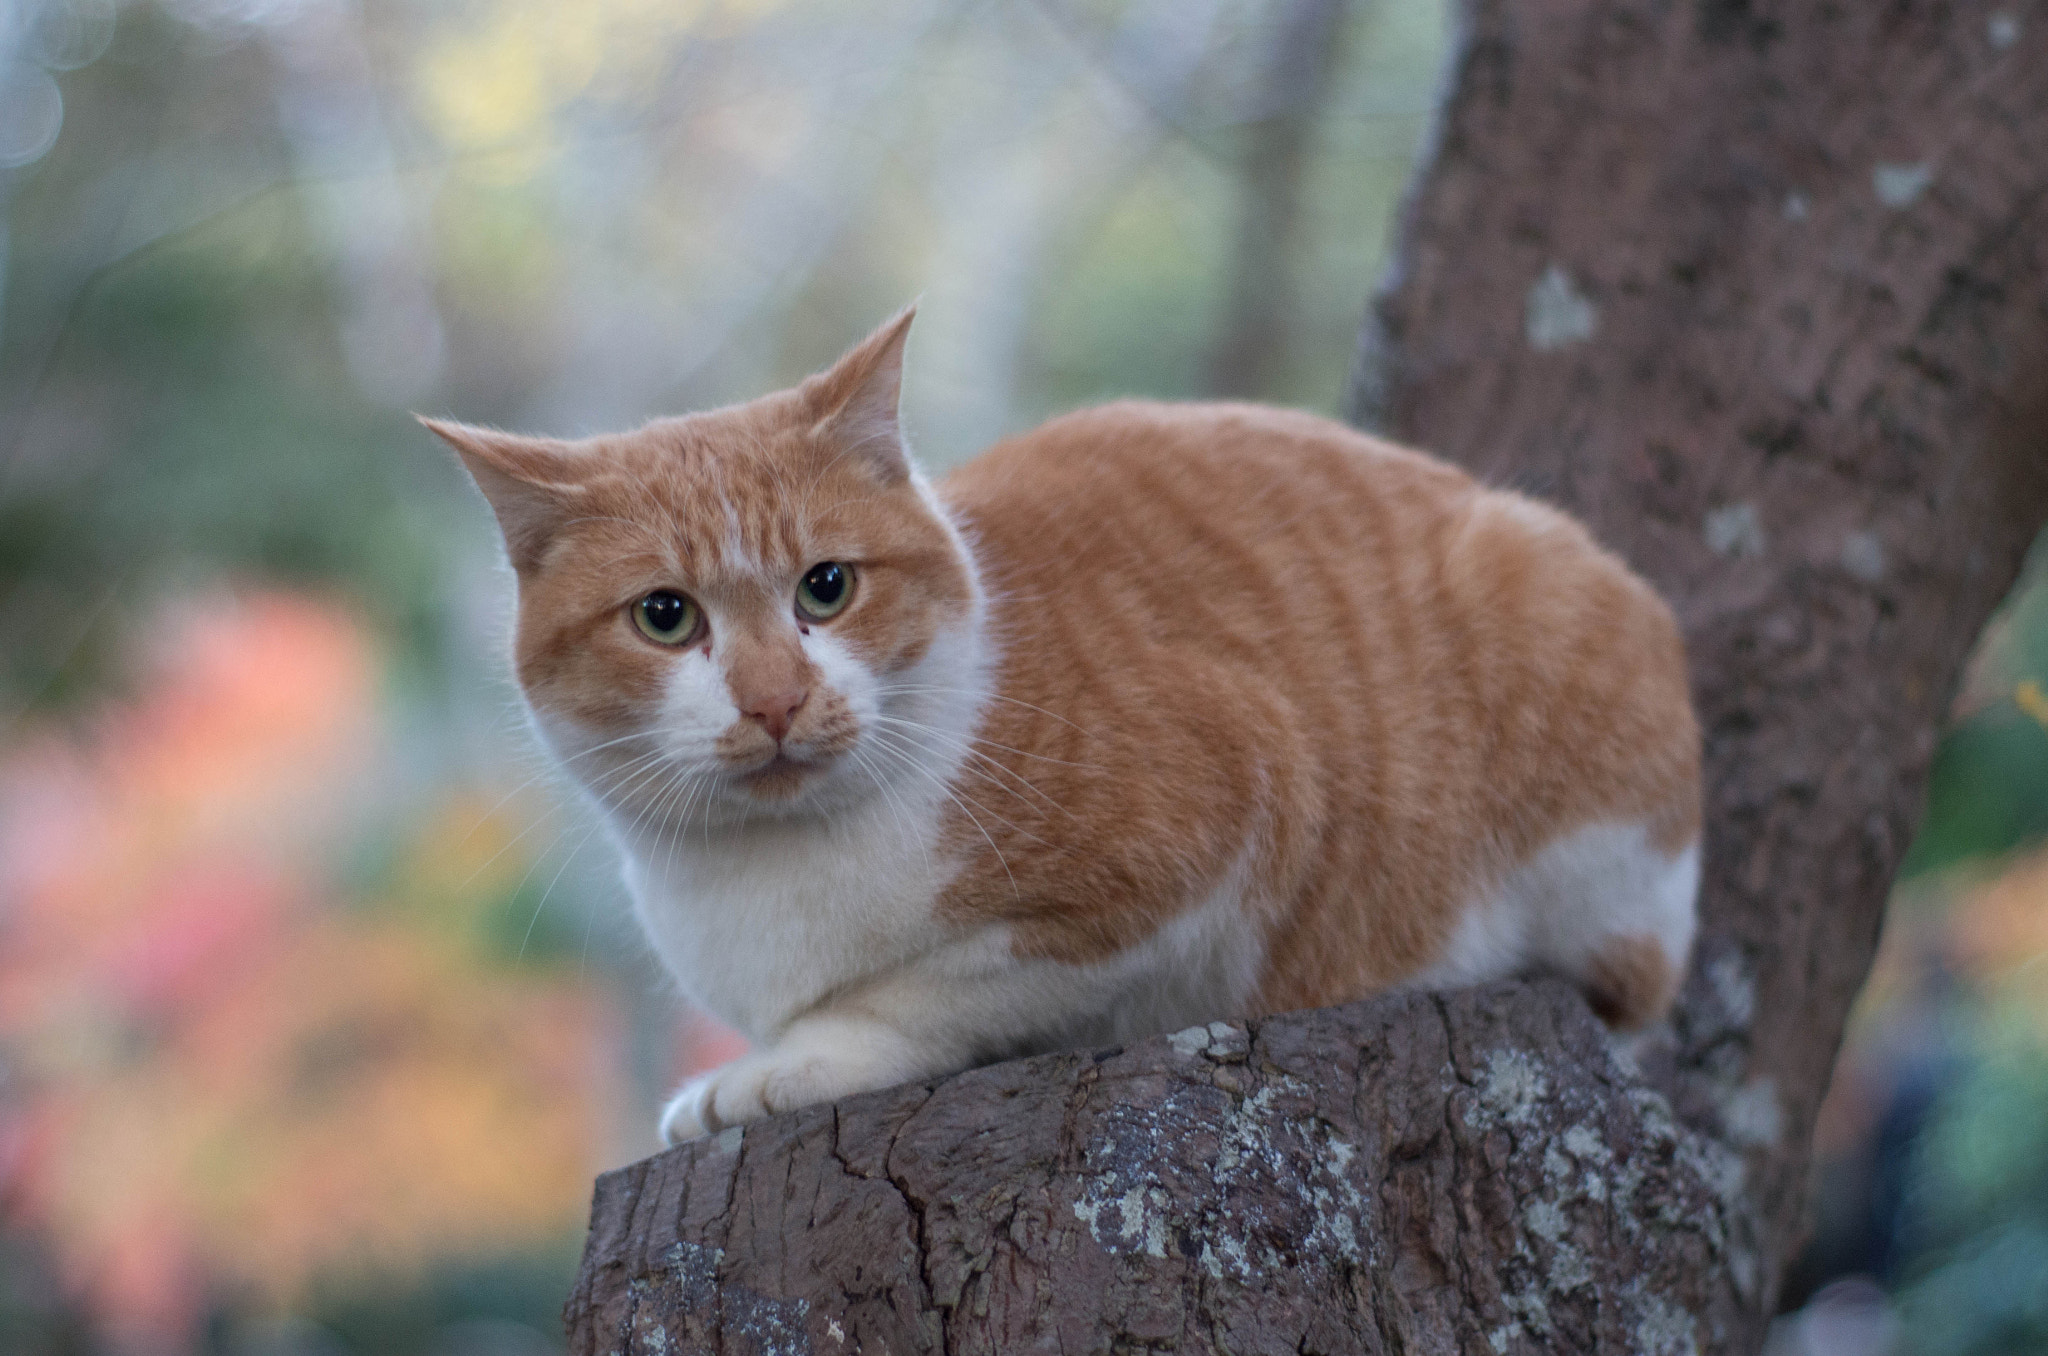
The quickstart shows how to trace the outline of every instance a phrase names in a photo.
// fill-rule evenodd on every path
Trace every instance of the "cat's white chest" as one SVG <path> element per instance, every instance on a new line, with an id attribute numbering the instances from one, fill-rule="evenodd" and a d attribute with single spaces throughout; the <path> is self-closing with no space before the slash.
<path id="1" fill-rule="evenodd" d="M 950 873 L 938 844 L 936 817 L 873 813 L 872 809 L 827 822 L 762 824 L 671 840 L 625 842 L 626 882 L 642 927 L 687 996 L 756 1043 L 772 1040 L 790 1020 L 836 988 L 904 961 L 941 941 L 932 906 Z"/>

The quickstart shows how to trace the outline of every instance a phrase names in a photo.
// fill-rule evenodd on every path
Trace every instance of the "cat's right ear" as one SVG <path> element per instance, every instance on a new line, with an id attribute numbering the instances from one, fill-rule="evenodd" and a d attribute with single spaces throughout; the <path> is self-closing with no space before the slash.
<path id="1" fill-rule="evenodd" d="M 512 565 L 523 574 L 538 564 L 550 540 L 564 523 L 576 513 L 576 503 L 585 493 L 578 479 L 575 453 L 556 440 L 533 438 L 418 415 L 419 422 L 453 448 L 495 512 Z"/>

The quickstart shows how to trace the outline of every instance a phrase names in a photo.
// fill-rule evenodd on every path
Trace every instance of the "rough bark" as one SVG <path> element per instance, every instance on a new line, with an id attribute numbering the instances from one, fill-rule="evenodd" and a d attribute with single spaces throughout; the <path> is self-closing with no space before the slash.
<path id="1" fill-rule="evenodd" d="M 1912 828 L 1942 706 L 1972 637 L 2010 580 L 2048 497 L 2048 11 L 1906 0 L 1479 0 L 1467 13 L 1435 152 L 1410 205 L 1400 272 L 1375 312 L 1361 355 L 1359 416 L 1479 471 L 1567 503 L 1666 591 L 1687 628 L 1707 739 L 1709 824 L 1703 937 L 1671 1031 L 1618 1057 L 1575 995 L 1553 984 L 1507 986 L 1210 1027 L 1115 1050 L 1018 1062 L 800 1113 L 679 1149 L 602 1179 L 570 1323 L 575 1351 L 1745 1351 L 1755 1349 L 1801 1223 L 1807 1140 L 1848 1005 L 1867 968 L 1890 878 Z"/>
<path id="2" fill-rule="evenodd" d="M 602 1180 L 572 1320 L 576 1351 L 953 1352 L 1189 1350 L 1367 1352 L 1486 1350 L 1518 1333 L 1575 1348 L 1677 1352 L 1728 1251 L 1718 1193 L 1730 1164 L 1676 1125 L 1664 1100 L 1639 1086 L 1577 996 L 1550 984 L 1512 985 L 1199 1028 L 1123 1050 L 1041 1057 L 797 1113 L 648 1160 Z"/>
<path id="3" fill-rule="evenodd" d="M 2041 7 L 1911 2 L 1529 0 L 1481 5 L 1463 43 L 1436 160 L 1410 208 L 1402 274 L 1367 329 L 1358 414 L 1494 480 L 1524 485 L 1578 512 L 1675 601 L 1690 649 L 1708 756 L 1706 930 L 1679 1018 L 1675 1068 L 1654 1080 L 1688 1125 L 1743 1153 L 1730 1230 L 1756 1283 L 1737 1287 L 1750 1334 L 1801 1234 L 1808 1139 L 1849 1004 L 1868 969 L 1891 876 L 1914 828 L 1940 717 L 1970 642 L 2009 583 L 2048 503 L 2048 14 Z M 1725 1024 L 1727 996 L 1750 1017 Z"/>

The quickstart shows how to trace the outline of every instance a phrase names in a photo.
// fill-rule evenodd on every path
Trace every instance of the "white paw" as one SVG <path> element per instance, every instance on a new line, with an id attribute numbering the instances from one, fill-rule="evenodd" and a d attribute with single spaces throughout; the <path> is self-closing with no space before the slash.
<path id="1" fill-rule="evenodd" d="M 744 1056 L 687 1082 L 664 1107 L 658 1127 L 665 1144 L 670 1145 L 842 1094 L 846 1089 L 816 1057 L 793 1059 L 772 1050 Z"/>
<path id="2" fill-rule="evenodd" d="M 671 1147 L 710 1132 L 710 1127 L 705 1123 L 702 1105 L 708 1078 L 701 1076 L 686 1084 L 673 1095 L 663 1107 L 658 1122 L 658 1132 L 663 1145 Z"/>
<path id="3" fill-rule="evenodd" d="M 920 1059 L 895 1032 L 874 1022 L 820 1018 L 794 1026 L 778 1044 L 751 1052 L 687 1082 L 665 1105 L 658 1125 L 664 1142 L 669 1145 L 796 1108 L 886 1086 L 931 1072 L 959 1066 L 949 1061 Z"/>

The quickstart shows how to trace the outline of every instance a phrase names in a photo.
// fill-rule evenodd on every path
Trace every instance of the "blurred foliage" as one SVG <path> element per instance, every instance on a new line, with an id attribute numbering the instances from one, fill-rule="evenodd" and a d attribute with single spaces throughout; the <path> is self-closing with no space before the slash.
<path id="1" fill-rule="evenodd" d="M 2048 1351 L 2048 1047 L 2040 1013 L 2009 1012 L 1981 1017 L 1987 1028 L 1966 1037 L 1967 1071 L 1949 1090 L 1920 1143 L 1911 1215 L 1917 1234 L 1900 1299 L 1911 1351 L 1929 1356 L 2011 1356 Z"/>
<path id="2" fill-rule="evenodd" d="M 361 1276 L 324 1282 L 308 1299 L 304 1316 L 348 1351 L 385 1356 L 532 1356 L 556 1346 L 553 1335 L 560 1330 L 562 1301 L 573 1283 L 581 1250 L 572 1239 L 553 1251 L 430 1265 L 418 1273 Z"/>
<path id="3" fill-rule="evenodd" d="M 581 1222 L 590 1175 L 609 1158 L 621 1067 L 619 1003 L 540 919 L 560 877 L 545 840 L 568 836 L 555 817 L 520 805 L 521 789 L 485 800 L 456 786 L 434 786 L 410 812 L 392 802 L 388 737 L 376 703 L 377 648 L 360 623 L 331 602 L 246 590 L 158 618 L 158 644 L 129 701 L 101 706 L 90 739 L 44 732 L 0 761 L 0 887 L 7 944 L 0 952 L 0 1054 L 9 1098 L 0 1108 L 0 1223 L 29 1223 L 58 1286 L 90 1311 L 101 1335 L 129 1333 L 145 1348 L 176 1346 L 211 1315 L 233 1326 L 297 1316 L 341 1277 L 429 1275 L 558 1255 Z M 71 1319 L 15 1305 L 42 1342 Z M 370 1287 L 358 1282 L 348 1310 L 360 1321 Z M 263 1337 L 271 1346 L 306 1334 L 288 1325 Z"/>
<path id="4" fill-rule="evenodd" d="M 2036 540 L 2017 585 L 1989 624 L 1974 653 L 1933 765 L 1925 818 L 1906 861 L 1876 967 L 1858 1007 L 1823 1118 L 1822 1242 L 1877 1270 L 1896 1295 L 1904 1351 L 1932 1356 L 1989 1356 L 2048 1351 L 2048 844 L 2048 531 Z M 1828 1146 L 1828 1121 L 1857 1101 L 1869 1102 L 1867 1127 L 1847 1142 Z M 1857 1198 L 1829 1197 L 1825 1183 L 1859 1158 L 1863 1168 L 1846 1173 Z M 1840 1234 L 1852 1218 L 1869 1238 L 1845 1249 Z"/>
<path id="5" fill-rule="evenodd" d="M 2019 582 L 1988 625 L 1974 655 L 1948 731 L 1938 749 L 1930 775 L 1926 815 L 1901 872 L 1909 878 L 2012 852 L 2048 835 L 2048 531 L 2033 544 Z"/>

